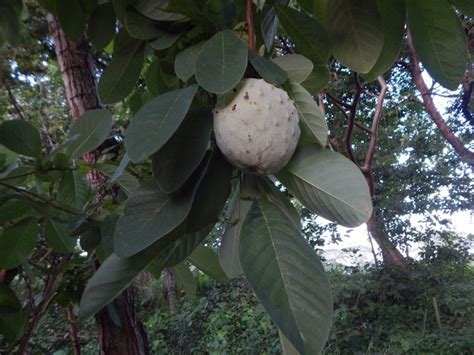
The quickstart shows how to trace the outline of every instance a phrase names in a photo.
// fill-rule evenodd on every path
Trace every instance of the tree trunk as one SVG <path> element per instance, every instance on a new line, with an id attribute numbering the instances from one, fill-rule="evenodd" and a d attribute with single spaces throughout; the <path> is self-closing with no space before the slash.
<path id="1" fill-rule="evenodd" d="M 170 269 L 169 268 L 165 268 L 162 273 L 163 275 L 164 286 L 164 290 L 165 296 L 168 301 L 170 312 L 173 315 L 176 311 L 176 283 L 174 279 L 173 275 Z"/>
<path id="2" fill-rule="evenodd" d="M 385 265 L 388 266 L 397 267 L 403 269 L 407 269 L 408 265 L 400 251 L 396 247 L 388 237 L 383 230 L 378 224 L 376 220 L 376 216 L 375 211 L 367 222 L 367 228 L 370 235 L 376 242 L 379 246 L 382 252 L 383 260 Z"/>
<path id="3" fill-rule="evenodd" d="M 101 108 L 101 104 L 98 96 L 94 61 L 89 49 L 89 43 L 84 40 L 74 42 L 67 39 L 57 20 L 52 14 L 48 13 L 46 17 L 50 34 L 54 43 L 57 59 L 64 84 L 66 99 L 72 115 L 73 122 L 88 110 Z M 143 325 L 137 317 L 134 310 L 134 288 L 128 288 L 113 302 L 113 306 L 117 312 L 121 325 L 115 324 L 106 308 L 95 315 L 100 336 L 100 354 L 148 354 L 148 343 L 146 333 Z M 106 178 L 94 169 L 87 175 L 92 187 L 96 190 L 103 186 Z M 94 164 L 100 155 L 97 151 L 86 154 L 83 158 L 88 164 Z"/>

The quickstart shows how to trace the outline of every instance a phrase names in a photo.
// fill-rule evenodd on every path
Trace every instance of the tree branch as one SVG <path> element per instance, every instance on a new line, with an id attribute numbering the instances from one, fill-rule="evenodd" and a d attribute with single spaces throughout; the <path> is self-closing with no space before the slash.
<path id="1" fill-rule="evenodd" d="M 437 109 L 432 98 L 432 96 L 422 76 L 417 56 L 409 29 L 407 32 L 407 39 L 410 58 L 410 62 L 409 69 L 417 87 L 422 96 L 423 103 L 426 111 L 438 128 L 440 132 L 460 157 L 463 160 L 472 166 L 474 166 L 474 153 L 465 147 L 462 141 L 452 132 L 440 113 Z"/>
<path id="2" fill-rule="evenodd" d="M 255 50 L 255 32 L 253 19 L 252 4 L 252 0 L 247 0 L 246 3 L 246 19 L 248 30 L 248 47 L 251 49 Z"/>
<path id="3" fill-rule="evenodd" d="M 356 84 L 356 89 L 349 112 L 348 117 L 348 121 L 347 126 L 343 140 L 347 154 L 351 161 L 358 165 L 356 160 L 352 149 L 351 142 L 352 134 L 355 122 L 355 117 L 358 103 L 362 90 L 362 89 L 358 82 L 356 77 L 357 86 Z"/>

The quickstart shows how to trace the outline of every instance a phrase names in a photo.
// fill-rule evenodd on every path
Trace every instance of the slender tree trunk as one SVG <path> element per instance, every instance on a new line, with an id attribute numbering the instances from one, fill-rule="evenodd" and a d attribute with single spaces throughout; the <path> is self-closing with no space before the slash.
<path id="1" fill-rule="evenodd" d="M 66 311 L 69 327 L 69 334 L 71 341 L 71 342 L 73 349 L 74 355 L 81 355 L 80 345 L 79 343 L 78 336 L 78 332 L 76 320 L 73 309 L 73 305 L 70 303 L 67 307 Z"/>
<path id="2" fill-rule="evenodd" d="M 176 283 L 174 279 L 173 275 L 170 269 L 169 268 L 165 268 L 162 273 L 163 274 L 164 286 L 165 290 L 164 288 L 165 297 L 167 298 L 169 306 L 170 311 L 173 315 L 176 311 Z"/>
<path id="3" fill-rule="evenodd" d="M 50 34 L 54 43 L 56 56 L 64 83 L 66 99 L 72 115 L 73 122 L 88 110 L 100 108 L 101 104 L 98 96 L 94 62 L 90 50 L 89 42 L 82 40 L 73 42 L 68 39 L 60 28 L 59 23 L 53 15 L 48 13 L 46 16 Z M 100 337 L 100 354 L 131 354 L 135 355 L 148 354 L 148 343 L 146 333 L 143 325 L 137 317 L 134 308 L 134 297 L 133 288 L 127 288 L 113 303 L 120 321 L 121 325 L 114 324 L 106 308 L 99 312 L 96 316 Z M 105 184 L 105 177 L 94 169 L 88 175 L 88 179 L 95 191 Z M 84 155 L 84 160 L 90 164 L 95 163 L 100 155 L 97 151 Z"/>

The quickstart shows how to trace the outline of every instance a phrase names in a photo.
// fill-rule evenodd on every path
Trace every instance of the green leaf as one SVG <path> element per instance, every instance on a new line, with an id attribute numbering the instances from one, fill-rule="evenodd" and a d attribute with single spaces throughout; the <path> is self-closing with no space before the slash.
<path id="1" fill-rule="evenodd" d="M 20 339 L 24 332 L 26 324 L 26 318 L 20 302 L 12 290 L 1 282 L 0 285 L 0 334 L 10 340 L 15 341 Z"/>
<path id="2" fill-rule="evenodd" d="M 38 226 L 35 218 L 27 218 L 12 226 L 5 229 L 0 236 L 0 268 L 7 269 L 12 269 L 25 262 L 30 253 L 32 252 L 35 246 L 38 233 Z"/>
<path id="3" fill-rule="evenodd" d="M 99 82 L 98 87 L 99 95 L 103 103 L 108 104 L 116 103 L 128 96 L 135 86 L 140 74 L 144 62 L 145 44 L 143 41 L 135 39 L 129 36 L 126 30 L 121 30 L 115 39 L 114 50 L 112 59 L 102 75 Z"/>
<path id="4" fill-rule="evenodd" d="M 5 3 L 0 3 L 0 45 L 2 41 L 2 37 L 12 46 L 16 46 L 20 43 L 21 39 L 20 34 L 21 26 L 20 19 L 11 4 Z"/>
<path id="5" fill-rule="evenodd" d="M 326 88 L 329 83 L 330 77 L 330 73 L 327 67 L 318 65 L 313 68 L 311 73 L 301 84 L 312 96 L 316 95 Z"/>
<path id="6" fill-rule="evenodd" d="M 332 299 L 330 287 L 321 262 L 316 254 L 303 238 L 285 214 L 270 202 L 259 200 L 254 202 L 244 221 L 240 237 L 240 262 L 245 275 L 260 301 L 278 327 L 298 351 L 303 354 L 318 354 L 322 349 L 328 336 L 332 321 Z"/>
<path id="7" fill-rule="evenodd" d="M 113 253 L 113 239 L 116 225 L 120 216 L 117 214 L 113 213 L 106 216 L 100 226 L 101 236 L 101 245 L 105 253 L 109 255 Z"/>
<path id="8" fill-rule="evenodd" d="M 156 271 L 179 264 L 194 250 L 194 245 L 200 244 L 207 234 L 195 233 L 183 235 L 178 232 L 172 232 L 172 233 L 141 252 L 129 258 L 123 258 L 119 257 L 115 254 L 110 255 L 94 274 L 88 282 L 81 298 L 79 316 L 82 320 L 88 318 L 94 314 L 118 296 L 124 289 L 128 287 L 135 277 L 148 266 L 152 264 Z M 178 254 L 174 251 L 180 251 Z"/>
<path id="9" fill-rule="evenodd" d="M 260 56 L 252 50 L 249 50 L 249 60 L 253 67 L 262 78 L 266 81 L 275 85 L 280 85 L 288 80 L 288 75 L 284 70 L 269 59 Z"/>
<path id="10" fill-rule="evenodd" d="M 89 39 L 95 48 L 101 50 L 105 48 L 112 40 L 115 34 L 116 26 L 116 18 L 112 3 L 108 1 L 107 3 L 99 4 L 91 15 L 89 19 L 87 31 Z"/>
<path id="11" fill-rule="evenodd" d="M 301 55 L 297 54 L 290 54 L 282 56 L 276 57 L 271 60 L 288 73 L 288 78 L 298 83 L 300 83 L 307 79 L 314 67 L 312 62 L 307 58 Z"/>
<path id="12" fill-rule="evenodd" d="M 180 14 L 167 11 L 168 7 L 169 0 L 137 0 L 133 5 L 139 12 L 148 17 L 154 20 L 159 21 L 176 21 L 181 20 L 186 17 Z"/>
<path id="13" fill-rule="evenodd" d="M 112 127 L 112 115 L 108 110 L 102 109 L 96 109 L 94 110 L 90 110 L 81 115 L 70 130 L 69 137 L 73 137 L 78 136 L 78 138 L 70 142 L 66 147 L 66 153 L 72 158 L 80 158 L 83 154 L 95 149 L 101 145 L 109 135 Z"/>
<path id="14" fill-rule="evenodd" d="M 65 1 L 59 0 L 61 1 L 57 1 L 56 8 L 59 21 L 62 29 L 70 39 L 75 41 L 80 39 L 84 33 L 86 22 L 86 14 L 84 10 L 80 0 L 71 0 Z"/>
<path id="15" fill-rule="evenodd" d="M 186 295 L 191 299 L 195 299 L 197 288 L 197 280 L 194 275 L 185 262 L 183 262 L 171 268 L 172 273 L 175 279 L 177 286 L 185 291 Z"/>
<path id="16" fill-rule="evenodd" d="M 384 39 L 384 31 L 375 0 L 332 0 L 327 3 L 328 21 L 328 28 L 332 45 L 332 53 L 341 64 L 359 73 L 368 73 L 374 66 L 382 50 Z"/>
<path id="17" fill-rule="evenodd" d="M 0 164 L 0 171 L 7 170 L 7 168 L 11 165 L 15 163 L 18 157 L 18 154 L 8 149 L 0 143 L 0 155 L 3 159 L 3 164 Z M 1 127 L 0 130 L 1 132 Z"/>
<path id="18" fill-rule="evenodd" d="M 206 42 L 202 42 L 191 46 L 182 51 L 177 54 L 175 59 L 174 66 L 175 72 L 179 79 L 185 82 L 189 80 L 195 73 L 196 69 L 196 63 L 198 55 Z"/>
<path id="19" fill-rule="evenodd" d="M 240 276 L 242 273 L 239 257 L 239 239 L 243 223 L 246 216 L 252 205 L 252 201 L 248 200 L 240 199 L 237 193 L 231 206 L 232 212 L 226 228 L 222 238 L 221 245 L 219 251 L 219 261 L 222 268 L 229 278 L 234 278 Z"/>
<path id="20" fill-rule="evenodd" d="M 285 336 L 280 329 L 279 331 L 278 329 L 279 339 L 280 337 L 280 342 L 282 349 L 282 354 L 285 355 L 300 355 L 300 354 L 293 345 Z"/>
<path id="21" fill-rule="evenodd" d="M 262 34 L 265 44 L 268 53 L 271 53 L 277 32 L 278 26 L 278 18 L 276 15 L 276 11 L 273 5 L 269 3 L 265 3 L 262 11 L 261 30 Z M 273 3 L 287 6 L 290 0 L 277 0 Z"/>
<path id="22" fill-rule="evenodd" d="M 295 43 L 297 52 L 305 56 L 315 64 L 325 65 L 329 57 L 329 43 L 328 36 L 325 29 L 314 19 L 295 9 L 285 6 L 276 6 L 276 11 L 278 15 L 280 22 L 285 29 L 290 38 Z"/>
<path id="23" fill-rule="evenodd" d="M 166 49 L 172 46 L 183 34 L 182 32 L 176 33 L 166 32 L 162 31 L 157 38 L 149 43 L 150 46 L 157 51 L 160 50 Z"/>
<path id="24" fill-rule="evenodd" d="M 328 127 L 324 115 L 316 104 L 315 100 L 313 98 L 300 84 L 290 81 L 290 97 L 294 100 L 301 122 L 304 127 L 303 132 L 307 134 L 305 138 L 312 142 L 317 143 L 323 147 L 325 147 L 327 142 L 327 137 Z"/>
<path id="25" fill-rule="evenodd" d="M 449 2 L 453 5 L 462 13 L 470 17 L 474 17 L 474 3 L 470 0 L 449 0 Z"/>
<path id="26" fill-rule="evenodd" d="M 45 224 L 44 228 L 45 238 L 48 245 L 50 247 L 57 252 L 64 253 L 73 251 L 76 244 L 76 239 L 70 234 L 69 225 L 56 221 L 51 218 L 47 218 Z"/>
<path id="27" fill-rule="evenodd" d="M 303 205 L 314 213 L 348 227 L 355 227 L 367 221 L 372 213 L 372 204 L 368 186 L 362 174 L 356 165 L 340 154 L 329 150 L 321 149 L 315 146 L 299 147 L 289 163 L 277 177 Z"/>
<path id="28" fill-rule="evenodd" d="M 143 40 L 148 40 L 156 38 L 162 35 L 163 31 L 158 27 L 158 23 L 144 16 L 132 8 L 128 8 L 125 13 L 125 26 L 130 35 L 135 38 Z"/>
<path id="29" fill-rule="evenodd" d="M 222 269 L 220 265 L 218 257 L 215 251 L 209 247 L 206 247 L 202 245 L 199 245 L 188 258 L 188 261 L 198 268 L 200 270 L 212 278 L 218 281 L 223 283 L 229 281 L 225 273 Z"/>
<path id="30" fill-rule="evenodd" d="M 195 196 L 186 224 L 186 232 L 194 232 L 200 230 L 210 224 L 215 224 L 218 220 L 227 200 L 231 187 L 231 177 L 233 168 L 224 158 L 219 150 L 212 152 L 208 167 L 201 181 Z"/>
<path id="31" fill-rule="evenodd" d="M 453 9 L 446 0 L 412 0 L 407 2 L 407 11 L 410 28 L 417 55 L 432 77 L 443 86 L 451 90 L 455 90 L 459 85 L 464 75 L 467 66 L 468 56 L 467 38 L 464 32 L 463 26 L 461 22 Z"/>
<path id="32" fill-rule="evenodd" d="M 197 89 L 197 85 L 193 85 L 189 87 L 172 91 L 154 98 L 145 104 L 133 118 L 127 130 L 125 141 L 125 147 L 131 161 L 136 163 L 142 161 L 147 157 L 160 149 L 172 136 L 181 124 L 185 116 L 188 111 Z"/>
<path id="33" fill-rule="evenodd" d="M 377 0 L 377 4 L 384 28 L 384 43 L 378 59 L 374 66 L 369 73 L 363 75 L 364 80 L 369 81 L 375 80 L 379 75 L 383 74 L 389 70 L 399 56 L 403 41 L 406 12 L 406 0 L 393 0 L 389 1 L 383 0 Z"/>
<path id="34" fill-rule="evenodd" d="M 18 119 L 6 121 L 0 125 L 0 143 L 10 150 L 20 154 L 32 157 L 38 157 L 41 153 L 41 140 L 39 132 L 33 125 L 25 121 Z"/>
<path id="35" fill-rule="evenodd" d="M 72 171 L 67 171 L 61 181 L 58 188 L 57 197 L 58 201 L 78 211 L 82 210 L 82 209 L 88 200 L 91 194 L 91 189 L 89 184 L 85 176 L 78 170 Z"/>
<path id="36" fill-rule="evenodd" d="M 114 237 L 114 252 L 118 255 L 124 257 L 132 256 L 143 250 L 167 235 L 181 225 L 188 215 L 200 181 L 202 172 L 198 171 L 196 174 L 198 182 L 191 181 L 188 188 L 176 194 L 168 195 L 161 191 L 155 181 L 149 181 L 140 188 L 134 192 L 132 196 L 127 200 L 124 211 L 117 224 Z"/>
<path id="37" fill-rule="evenodd" d="M 13 220 L 23 217 L 31 212 L 31 205 L 26 201 L 22 199 L 12 198 L 0 204 L 0 225 Z"/>
<path id="38" fill-rule="evenodd" d="M 196 63 L 196 81 L 207 91 L 218 94 L 222 94 L 233 88 L 242 78 L 247 67 L 248 51 L 244 43 L 230 30 L 226 30 L 217 33 L 206 42 L 198 55 Z"/>
<path id="39" fill-rule="evenodd" d="M 160 189 L 166 193 L 171 193 L 178 190 L 187 181 L 203 159 L 210 144 L 211 133 L 212 129 L 212 116 L 210 111 L 204 109 L 190 111 L 183 123 L 170 139 L 164 145 L 158 152 L 153 155 L 152 164 L 153 175 Z"/>

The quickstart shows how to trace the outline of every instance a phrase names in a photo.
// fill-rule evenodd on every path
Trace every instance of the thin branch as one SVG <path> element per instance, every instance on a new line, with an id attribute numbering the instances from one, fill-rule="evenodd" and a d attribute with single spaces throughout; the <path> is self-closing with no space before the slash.
<path id="1" fill-rule="evenodd" d="M 248 47 L 253 50 L 255 50 L 255 32 L 253 18 L 252 5 L 253 1 L 251 0 L 247 0 L 246 3 L 246 19 L 248 30 Z"/>
<path id="2" fill-rule="evenodd" d="M 359 128 L 367 133 L 371 135 L 372 133 L 372 131 L 371 130 L 360 123 L 359 122 L 355 122 L 355 126 Z"/>
<path id="3" fill-rule="evenodd" d="M 293 48 L 289 47 L 284 38 L 282 37 L 284 36 L 278 36 L 279 39 L 283 45 L 286 52 L 290 54 L 294 54 L 295 52 Z"/>
<path id="4" fill-rule="evenodd" d="M 343 141 L 345 145 L 346 151 L 351 161 L 358 165 L 353 152 L 351 144 L 352 134 L 354 126 L 357 107 L 360 97 L 362 89 L 356 77 L 357 86 L 348 115 L 348 122 Z"/>
<path id="5" fill-rule="evenodd" d="M 371 172 L 373 158 L 376 146 L 377 140 L 377 134 L 381 119 L 383 110 L 383 104 L 384 100 L 388 87 L 383 77 L 384 76 L 379 76 L 378 81 L 381 89 L 377 99 L 376 107 L 372 122 L 371 132 L 372 132 L 367 153 L 365 159 L 364 163 L 361 169 L 365 174 Z"/>
<path id="6" fill-rule="evenodd" d="M 463 160 L 472 166 L 474 166 L 474 153 L 465 147 L 462 141 L 452 132 L 440 113 L 437 109 L 432 98 L 432 96 L 422 76 L 410 31 L 407 31 L 407 39 L 410 56 L 410 64 L 409 69 L 417 87 L 422 96 L 423 103 L 426 111 L 438 128 L 440 132 L 460 157 Z"/>
<path id="7" fill-rule="evenodd" d="M 78 338 L 78 329 L 75 314 L 74 316 L 73 306 L 70 302 L 66 309 L 67 316 L 69 327 L 69 333 L 71 341 L 74 354 L 75 355 L 80 355 L 81 353 L 80 346 Z"/>

